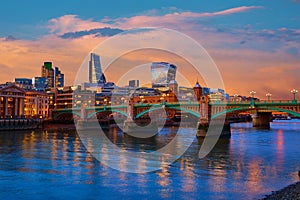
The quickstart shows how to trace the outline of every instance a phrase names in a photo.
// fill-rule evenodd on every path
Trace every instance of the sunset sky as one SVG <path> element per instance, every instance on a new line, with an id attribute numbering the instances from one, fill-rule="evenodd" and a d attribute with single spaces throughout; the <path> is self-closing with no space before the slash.
<path id="1" fill-rule="evenodd" d="M 252 1 L 230 0 L 225 1 L 221 0 L 204 1 L 194 0 L 189 1 L 175 0 L 158 0 L 146 1 L 130 0 L 118 1 L 114 0 L 108 1 L 91 0 L 83 1 L 78 0 L 66 1 L 57 0 L 45 1 L 30 0 L 26 1 L 10 0 L 0 4 L 0 82 L 13 81 L 14 77 L 31 78 L 35 76 L 40 76 L 40 68 L 44 61 L 51 61 L 62 70 L 66 78 L 65 82 L 69 85 L 73 83 L 77 71 L 87 54 L 91 51 L 101 42 L 117 33 L 136 28 L 149 27 L 169 28 L 188 35 L 205 48 L 220 70 L 227 92 L 233 94 L 249 95 L 250 90 L 255 90 L 258 97 L 264 99 L 267 92 L 273 93 L 273 99 L 292 99 L 290 90 L 294 88 L 300 90 L 300 0 L 257 0 Z M 110 81 L 118 82 L 112 74 L 106 78 Z M 195 82 L 197 77 L 190 76 L 190 82 Z"/>

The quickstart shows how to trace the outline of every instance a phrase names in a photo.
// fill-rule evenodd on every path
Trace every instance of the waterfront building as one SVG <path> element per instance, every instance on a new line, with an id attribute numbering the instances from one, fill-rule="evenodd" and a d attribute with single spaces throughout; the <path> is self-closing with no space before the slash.
<path id="1" fill-rule="evenodd" d="M 48 118 L 49 114 L 49 99 L 47 93 L 42 91 L 29 90 L 25 92 L 24 107 L 24 113 L 25 117 L 30 118 Z"/>
<path id="2" fill-rule="evenodd" d="M 94 53 L 92 53 L 90 54 L 89 67 L 89 83 L 98 84 L 104 84 L 106 83 L 106 79 L 102 71 L 101 66 L 100 60 L 100 56 Z"/>
<path id="3" fill-rule="evenodd" d="M 171 81 L 175 81 L 176 75 L 176 66 L 172 64 L 165 62 L 153 62 L 151 65 L 151 72 L 152 84 L 152 88 L 158 88 L 164 90 L 168 90 L 169 85 Z M 168 89 L 165 89 L 166 88 Z"/>
<path id="4" fill-rule="evenodd" d="M 52 116 L 56 101 L 57 88 L 48 88 L 47 87 L 46 92 L 48 96 L 49 101 L 48 102 L 48 117 L 51 118 Z"/>
<path id="5" fill-rule="evenodd" d="M 73 98 L 74 88 L 70 86 L 64 86 L 66 87 L 57 88 L 56 99 L 55 98 L 55 103 L 54 105 L 55 109 L 68 109 L 72 108 L 73 102 Z"/>
<path id="6" fill-rule="evenodd" d="M 47 79 L 47 88 L 55 87 L 54 86 L 54 71 L 52 67 L 52 62 L 44 62 L 44 64 L 41 68 L 41 77 L 43 77 Z"/>
<path id="7" fill-rule="evenodd" d="M 161 91 L 157 89 L 152 88 L 140 87 L 142 88 L 137 88 L 131 95 L 131 96 L 133 103 L 161 103 L 172 102 L 176 102 L 178 101 L 176 96 L 171 90 L 165 91 Z"/>
<path id="8" fill-rule="evenodd" d="M 33 87 L 32 83 L 32 79 L 26 78 L 15 78 L 15 82 L 16 86 L 17 86 L 25 90 L 31 90 Z"/>
<path id="9" fill-rule="evenodd" d="M 24 115 L 24 103 L 25 91 L 21 88 L 17 86 L 13 83 L 8 83 L 0 85 L 0 118 L 10 118 L 23 117 Z"/>

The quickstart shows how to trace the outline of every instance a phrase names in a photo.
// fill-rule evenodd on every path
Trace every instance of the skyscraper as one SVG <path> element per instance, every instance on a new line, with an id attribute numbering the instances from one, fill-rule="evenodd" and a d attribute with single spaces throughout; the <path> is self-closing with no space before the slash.
<path id="1" fill-rule="evenodd" d="M 165 62 L 153 62 L 151 66 L 152 85 L 153 88 L 168 87 L 171 81 L 175 81 L 176 73 L 176 66 L 172 64 Z"/>
<path id="2" fill-rule="evenodd" d="M 55 67 L 54 70 L 54 77 L 55 87 L 64 87 L 64 74 L 62 74 L 58 67 Z"/>
<path id="3" fill-rule="evenodd" d="M 54 87 L 54 71 L 52 67 L 52 62 L 44 62 L 44 64 L 41 69 L 41 77 L 43 77 L 47 79 L 47 87 L 49 88 Z"/>
<path id="4" fill-rule="evenodd" d="M 90 54 L 89 67 L 89 83 L 99 84 L 102 83 L 102 84 L 106 83 L 106 79 L 102 71 L 101 66 L 100 60 L 100 56 L 94 53 L 92 53 Z"/>
<path id="5" fill-rule="evenodd" d="M 129 80 L 129 87 L 135 88 L 139 87 L 139 80 Z"/>

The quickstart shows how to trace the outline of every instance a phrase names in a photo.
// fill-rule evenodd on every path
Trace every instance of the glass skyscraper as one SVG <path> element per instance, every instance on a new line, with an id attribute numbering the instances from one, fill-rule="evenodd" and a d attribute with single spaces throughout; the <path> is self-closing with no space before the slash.
<path id="1" fill-rule="evenodd" d="M 54 70 L 55 87 L 64 87 L 64 74 L 62 74 L 58 67 L 55 67 Z"/>
<path id="2" fill-rule="evenodd" d="M 89 83 L 99 84 L 100 83 L 106 83 L 106 79 L 102 71 L 101 66 L 100 60 L 100 56 L 94 53 L 92 53 L 90 54 L 89 67 Z"/>
<path id="3" fill-rule="evenodd" d="M 169 87 L 170 81 L 175 81 L 176 75 L 176 66 L 172 64 L 165 62 L 154 62 L 151 65 L 152 88 Z"/>
<path id="4" fill-rule="evenodd" d="M 41 68 L 41 77 L 46 78 L 48 80 L 47 83 L 47 87 L 49 88 L 54 87 L 54 71 L 52 67 L 52 62 L 44 62 L 44 64 Z"/>

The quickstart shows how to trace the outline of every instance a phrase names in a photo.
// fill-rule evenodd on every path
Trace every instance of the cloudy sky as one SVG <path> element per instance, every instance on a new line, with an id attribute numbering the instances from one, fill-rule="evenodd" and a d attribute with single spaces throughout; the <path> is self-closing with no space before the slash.
<path id="1" fill-rule="evenodd" d="M 72 84 L 78 69 L 89 52 L 93 50 L 98 44 L 118 33 L 136 28 L 149 27 L 169 28 L 185 34 L 192 38 L 204 47 L 218 67 L 223 78 L 226 90 L 232 94 L 249 95 L 250 90 L 255 90 L 259 98 L 264 98 L 267 92 L 272 93 L 274 99 L 288 99 L 293 98 L 289 91 L 293 88 L 300 90 L 300 14 L 300 0 L 256 0 L 252 1 L 230 0 L 225 1 L 221 0 L 204 1 L 194 0 L 189 1 L 175 0 L 158 0 L 146 1 L 130 0 L 118 1 L 114 0 L 108 1 L 90 0 L 82 1 L 78 0 L 66 1 L 50 0 L 43 1 L 31 0 L 25 1 L 11 0 L 0 4 L 0 82 L 12 81 L 16 77 L 27 77 L 40 76 L 40 67 L 44 61 L 52 61 L 54 65 L 59 66 L 65 75 L 67 84 Z M 118 82 L 117 77 L 108 72 L 107 79 Z M 196 75 L 188 77 L 190 82 L 196 82 Z M 141 57 L 137 54 L 132 54 L 130 60 Z M 150 57 L 157 62 L 158 58 Z"/>

